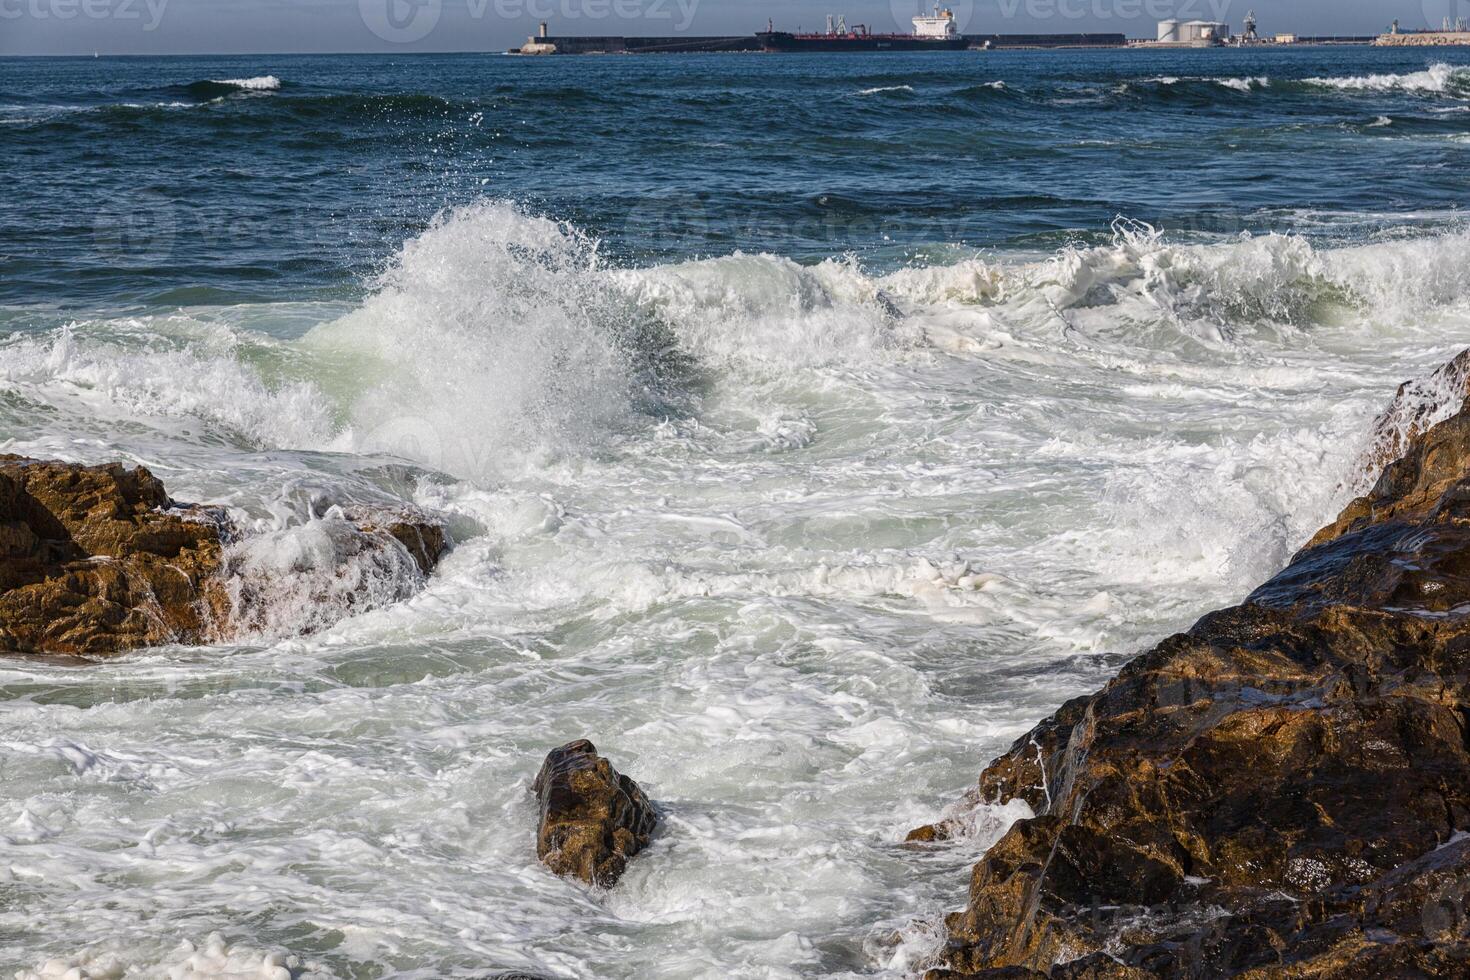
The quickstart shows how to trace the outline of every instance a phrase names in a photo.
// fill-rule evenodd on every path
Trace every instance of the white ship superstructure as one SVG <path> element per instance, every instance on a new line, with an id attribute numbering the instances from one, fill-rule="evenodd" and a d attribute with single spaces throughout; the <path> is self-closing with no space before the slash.
<path id="1" fill-rule="evenodd" d="M 954 22 L 953 12 L 947 8 L 942 9 L 936 5 L 931 16 L 917 16 L 913 18 L 914 34 L 919 37 L 927 37 L 950 38 L 957 35 L 957 28 Z"/>

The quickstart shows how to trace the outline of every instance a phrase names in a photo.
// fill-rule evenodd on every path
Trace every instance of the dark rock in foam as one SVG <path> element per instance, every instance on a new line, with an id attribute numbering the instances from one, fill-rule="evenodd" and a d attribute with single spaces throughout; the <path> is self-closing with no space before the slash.
<path id="1" fill-rule="evenodd" d="M 580 879 L 588 884 L 606 887 L 613 885 L 623 874 L 629 859 L 647 845 L 657 822 L 657 814 L 647 797 L 632 779 L 617 772 L 608 760 L 598 755 L 592 743 L 582 738 L 550 751 L 531 788 L 539 800 L 540 818 L 537 841 L 537 856 L 555 873 Z"/>
<path id="2" fill-rule="evenodd" d="M 967 907 L 947 918 L 948 944 L 931 978 L 1049 976 L 1053 978 L 1470 976 L 1470 699 L 1470 401 L 1427 431 L 1405 424 L 1402 457 L 1388 464 L 1374 486 L 1239 606 L 1214 613 L 1131 662 L 1099 693 L 1067 703 L 982 772 L 973 802 L 1025 799 L 1036 815 L 1016 822 L 973 869 Z M 955 828 L 943 823 L 914 831 L 913 841 L 942 840 Z"/>
<path id="3" fill-rule="evenodd" d="M 179 504 L 170 499 L 162 483 L 143 467 L 128 469 L 118 464 L 89 466 L 0 455 L 0 650 L 22 653 L 102 655 L 167 643 L 199 644 L 230 638 L 243 625 L 225 578 L 225 547 L 239 536 L 223 509 Z M 402 546 L 422 571 L 430 571 L 449 546 L 442 524 L 410 513 L 375 514 L 354 514 L 364 548 Z"/>

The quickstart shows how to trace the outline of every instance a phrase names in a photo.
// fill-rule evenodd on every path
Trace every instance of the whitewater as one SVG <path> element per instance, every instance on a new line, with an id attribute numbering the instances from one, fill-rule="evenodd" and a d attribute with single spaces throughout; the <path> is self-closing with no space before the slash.
<path id="1" fill-rule="evenodd" d="M 196 308 L 157 318 L 70 322 L 54 337 L 12 339 L 0 351 L 14 451 L 44 457 L 123 457 L 148 463 L 181 498 L 227 502 L 262 531 L 259 560 L 309 547 L 327 503 L 402 497 L 449 518 L 459 546 L 419 595 L 298 640 L 263 636 L 236 649 L 149 653 L 86 668 L 3 665 L 10 779 L 29 791 L 8 803 L 6 838 L 28 846 L 5 880 L 39 898 L 55 888 L 50 938 L 105 933 L 109 939 L 72 962 L 186 964 L 206 955 L 209 933 L 251 921 L 247 976 L 278 950 L 310 963 L 316 946 L 385 962 L 484 963 L 595 976 L 852 973 L 918 960 L 955 874 L 1004 827 L 1005 808 L 975 814 L 975 836 L 942 856 L 909 854 L 897 842 L 971 780 L 976 743 L 999 747 L 1049 705 L 1095 686 L 1130 651 L 1239 594 L 1276 567 L 1357 488 L 1362 435 L 1399 375 L 1424 372 L 1450 355 L 1467 328 L 1466 234 L 1327 250 L 1281 235 L 1181 248 L 1145 228 L 1120 224 L 1114 243 L 1025 262 L 969 261 L 868 276 L 852 261 L 803 266 L 771 255 L 740 255 L 640 269 L 607 266 L 577 230 L 501 201 L 450 211 L 405 246 L 374 292 L 355 309 Z M 598 895 L 543 874 L 529 847 L 528 781 L 545 747 L 586 733 L 646 786 L 665 810 L 665 829 L 615 892 Z M 191 909 L 201 928 L 160 935 L 158 905 Z M 322 321 L 288 342 L 259 327 L 288 314 Z M 276 626 L 287 636 L 315 611 L 285 596 Z M 331 931 L 312 924 L 321 906 L 337 909 Z"/>
<path id="2" fill-rule="evenodd" d="M 392 226 L 370 271 L 320 273 L 303 257 L 284 283 L 258 273 L 267 255 L 308 256 L 320 238 L 207 239 L 182 207 L 168 212 L 172 267 L 99 268 L 69 293 L 15 255 L 6 296 L 0 352 L 0 449 L 33 457 L 146 464 L 177 499 L 222 504 L 248 532 L 232 559 L 282 582 L 250 634 L 223 648 L 170 647 L 89 664 L 1 659 L 0 965 L 18 977 L 334 978 L 339 977 L 911 977 L 939 947 L 941 915 L 962 903 L 969 868 L 1026 805 L 979 805 L 955 843 L 917 852 L 901 842 L 973 785 L 979 766 L 1067 698 L 1096 689 L 1138 650 L 1251 591 L 1371 479 L 1369 425 L 1402 380 L 1426 377 L 1470 339 L 1470 232 L 1458 210 L 1428 192 L 1399 212 L 1308 195 L 1265 203 L 1245 227 L 1184 226 L 1124 202 L 1078 203 L 1085 233 L 1025 230 L 1042 204 L 1029 197 L 984 220 L 1020 223 L 982 244 L 881 240 L 760 248 L 758 231 L 658 253 L 622 205 L 559 207 L 541 195 L 480 186 Z M 1247 100 L 1330 100 L 1324 132 L 1385 153 L 1408 152 L 1386 134 L 1417 125 L 1448 155 L 1467 69 L 1389 65 L 1374 73 L 1304 63 L 1293 78 L 1251 62 L 1203 79 L 1185 59 L 1052 91 L 1024 73 L 990 86 L 946 80 L 953 98 L 1048 115 L 1067 99 Z M 551 876 L 536 860 L 531 780 L 549 748 L 585 736 L 657 801 L 662 827 L 614 890 L 595 890 Z M 340 508 L 408 502 L 446 521 L 456 546 L 433 573 L 370 555 L 341 573 Z M 198 112 L 168 113 L 190 128 L 212 113 L 292 112 L 325 127 L 305 72 L 249 62 L 196 66 Z M 845 98 L 908 113 L 932 83 L 824 68 Z M 711 196 L 697 214 L 717 230 L 735 224 Z M 235 189 L 278 184 L 241 163 Z M 384 605 L 350 616 L 351 594 L 365 589 Z"/>

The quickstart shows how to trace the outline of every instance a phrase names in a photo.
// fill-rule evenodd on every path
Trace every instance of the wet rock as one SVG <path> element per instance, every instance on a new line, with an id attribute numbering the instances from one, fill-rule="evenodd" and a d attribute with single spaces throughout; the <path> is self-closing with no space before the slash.
<path id="1" fill-rule="evenodd" d="M 1412 437 L 1371 489 L 1240 605 L 1211 614 L 1129 663 L 1100 693 L 1068 703 L 985 769 L 972 796 L 978 800 L 1025 799 L 1037 816 L 1017 821 L 973 869 L 967 906 L 947 919 L 949 943 L 934 977 L 1023 977 L 1028 969 L 1055 978 L 1470 976 L 1470 612 L 1470 402 L 1450 418 Z M 918 831 L 920 838 L 943 838 L 939 826 Z"/>
<path id="2" fill-rule="evenodd" d="M 371 534 L 381 531 L 401 543 L 424 574 L 431 572 L 449 549 L 450 542 L 444 525 L 419 513 L 405 510 L 387 514 L 376 513 L 358 507 L 347 514 L 362 532 Z"/>
<path id="3" fill-rule="evenodd" d="M 1400 385 L 1388 407 L 1375 421 L 1369 446 L 1363 458 L 1363 470 L 1372 476 L 1378 475 L 1387 464 L 1403 456 L 1411 442 L 1445 414 L 1452 411 L 1470 395 L 1470 350 L 1466 350 L 1422 379 L 1407 381 Z"/>
<path id="4" fill-rule="evenodd" d="M 117 464 L 89 467 L 0 456 L 0 647 L 11 651 L 77 654 L 100 654 L 168 642 L 205 643 L 227 602 L 217 579 L 225 522 L 220 512 L 173 506 L 160 482 L 142 466 L 130 471 Z"/>
<path id="5" fill-rule="evenodd" d="M 27 654 L 103 655 L 165 643 L 202 644 L 231 638 L 254 628 L 263 603 L 242 602 L 240 597 L 265 595 L 270 589 L 243 574 L 237 551 L 244 538 L 222 509 L 172 502 L 162 484 L 144 467 L 128 469 L 118 464 L 89 466 L 0 455 L 0 650 Z M 449 545 L 442 526 L 422 515 L 406 511 L 383 514 L 364 512 L 343 527 L 350 539 L 341 552 L 349 558 L 366 553 L 397 554 L 418 580 L 432 569 Z M 357 600 L 338 603 L 345 614 L 402 596 L 365 591 Z M 350 590 L 355 580 L 347 574 L 327 574 L 342 590 Z M 310 629 L 315 621 L 303 620 L 300 627 Z"/>
<path id="6" fill-rule="evenodd" d="M 598 755 L 592 743 L 582 738 L 550 751 L 532 786 L 541 808 L 536 854 L 556 874 L 575 877 L 591 885 L 610 887 L 621 877 L 629 859 L 647 845 L 658 818 L 650 801 L 632 779 L 617 772 L 608 760 Z"/>
<path id="7" fill-rule="evenodd" d="M 384 512 L 358 507 L 333 507 L 313 521 L 245 539 L 225 550 L 224 563 L 231 627 L 238 636 L 269 638 L 316 633 L 347 617 L 406 600 L 422 588 L 428 574 L 449 546 L 444 528 L 422 514 L 402 508 Z"/>

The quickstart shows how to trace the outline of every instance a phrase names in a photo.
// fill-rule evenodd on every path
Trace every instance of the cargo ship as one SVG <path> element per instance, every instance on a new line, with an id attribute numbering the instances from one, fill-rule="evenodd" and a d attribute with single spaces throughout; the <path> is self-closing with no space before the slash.
<path id="1" fill-rule="evenodd" d="M 828 16 L 826 32 L 822 33 L 794 33 L 775 30 L 769 21 L 766 31 L 755 34 L 762 50 L 780 52 L 961 51 L 969 46 L 969 41 L 958 33 L 952 10 L 935 8 L 932 16 L 918 16 L 912 19 L 915 29 L 913 34 L 871 33 L 866 25 L 858 24 L 848 28 L 843 17 Z"/>

